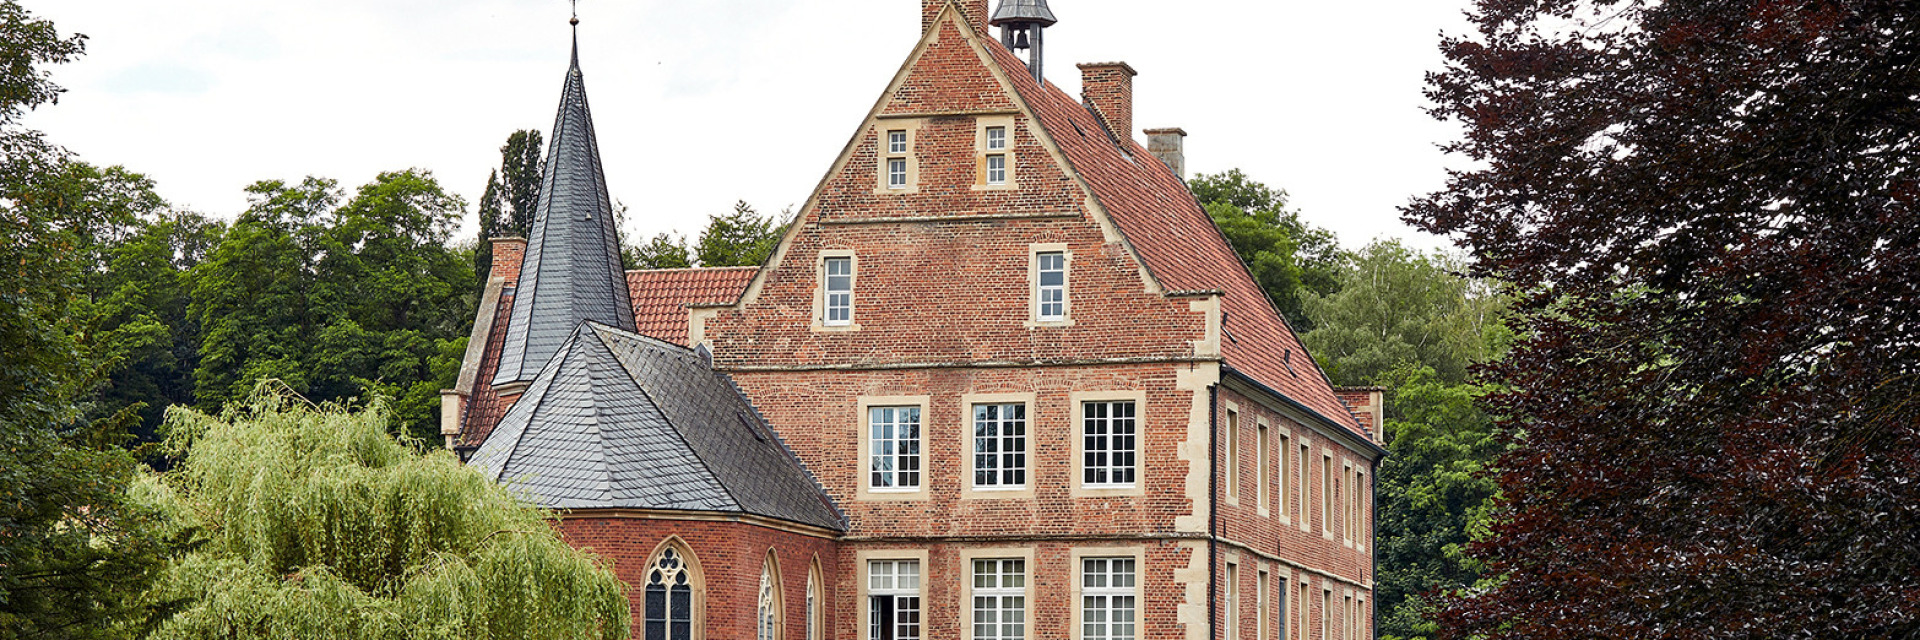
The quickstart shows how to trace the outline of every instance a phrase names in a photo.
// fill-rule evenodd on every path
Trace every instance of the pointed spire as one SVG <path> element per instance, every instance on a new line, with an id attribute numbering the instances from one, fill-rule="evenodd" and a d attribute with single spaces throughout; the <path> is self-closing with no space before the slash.
<path id="1" fill-rule="evenodd" d="M 531 381 L 581 322 L 589 320 L 631 331 L 635 322 L 619 251 L 615 216 L 609 198 L 579 62 L 576 25 L 573 52 L 550 139 L 538 208 L 513 300 L 511 317 L 493 386 L 502 387 Z"/>

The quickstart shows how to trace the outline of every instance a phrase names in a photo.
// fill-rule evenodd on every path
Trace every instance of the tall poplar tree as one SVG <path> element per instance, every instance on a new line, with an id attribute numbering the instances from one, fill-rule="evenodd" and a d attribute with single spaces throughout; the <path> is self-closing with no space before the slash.
<path id="1" fill-rule="evenodd" d="M 1447 67 L 1429 80 L 1437 115 L 1464 125 L 1466 137 L 1449 148 L 1472 167 L 1453 174 L 1445 190 L 1412 203 L 1406 218 L 1426 230 L 1450 235 L 1473 252 L 1476 271 L 1514 284 L 1523 340 L 1494 372 L 1509 389 L 1490 398 L 1517 448 L 1500 462 L 1503 501 L 1487 542 L 1474 549 L 1495 576 L 1485 587 L 1465 592 L 1443 615 L 1443 628 L 1458 638 L 1912 638 L 1920 632 L 1920 374 L 1920 15 L 1911 3 L 1882 0 L 1479 0 L 1469 14 L 1474 33 L 1444 42 Z"/>

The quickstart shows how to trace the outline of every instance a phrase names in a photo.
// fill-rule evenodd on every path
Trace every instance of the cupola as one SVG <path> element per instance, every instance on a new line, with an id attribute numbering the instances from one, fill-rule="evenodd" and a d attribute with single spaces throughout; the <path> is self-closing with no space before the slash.
<path id="1" fill-rule="evenodd" d="M 1025 50 L 1027 64 L 1036 82 L 1044 86 L 1043 67 L 1043 55 L 1044 29 L 1058 23 L 1045 0 L 1003 0 L 990 19 L 989 25 L 1001 28 L 1001 38 L 1003 45 L 1017 54 Z"/>

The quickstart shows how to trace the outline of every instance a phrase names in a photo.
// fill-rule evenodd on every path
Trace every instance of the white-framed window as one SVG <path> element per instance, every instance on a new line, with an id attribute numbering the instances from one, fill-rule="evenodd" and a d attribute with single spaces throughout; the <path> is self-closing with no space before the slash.
<path id="1" fill-rule="evenodd" d="M 985 146 L 987 150 L 994 151 L 1005 150 L 1007 147 L 1007 128 L 1003 126 L 994 126 L 985 128 Z"/>
<path id="2" fill-rule="evenodd" d="M 1233 640 L 1240 640 L 1241 617 L 1238 596 L 1240 592 L 1237 571 L 1238 567 L 1236 563 L 1228 562 L 1225 568 L 1225 620 L 1226 638 Z"/>
<path id="3" fill-rule="evenodd" d="M 848 326 L 852 323 L 854 263 L 851 257 L 827 257 L 823 261 L 824 301 L 822 324 L 826 326 Z"/>
<path id="4" fill-rule="evenodd" d="M 903 158 L 890 158 L 887 162 L 887 184 L 889 189 L 904 189 L 907 185 L 907 160 Z"/>
<path id="5" fill-rule="evenodd" d="M 868 640 L 917 640 L 921 637 L 920 566 L 918 560 L 871 560 L 868 564 L 869 629 Z"/>
<path id="6" fill-rule="evenodd" d="M 908 133 L 904 130 L 891 130 L 887 132 L 887 150 L 888 154 L 905 154 L 908 150 Z"/>
<path id="7" fill-rule="evenodd" d="M 1036 281 L 1037 307 L 1036 312 L 1039 321 L 1058 321 L 1066 319 L 1066 253 L 1057 251 L 1035 253 L 1037 282 Z"/>
<path id="8" fill-rule="evenodd" d="M 1136 637 L 1136 559 L 1129 557 L 1082 558 L 1081 605 L 1082 640 L 1131 640 Z"/>
<path id="9" fill-rule="evenodd" d="M 1026 486 L 1027 455 L 1027 424 L 1026 405 L 1021 403 L 973 404 L 974 454 L 974 484 L 976 488 L 1012 489 Z"/>
<path id="10" fill-rule="evenodd" d="M 869 408 L 870 463 L 869 468 L 870 488 L 875 491 L 896 490 L 918 490 L 921 482 L 921 408 L 916 406 L 878 406 Z"/>
<path id="11" fill-rule="evenodd" d="M 778 640 L 779 634 L 778 614 L 779 610 L 777 583 L 773 575 L 773 568 L 770 562 L 765 566 L 760 580 L 757 613 L 757 640 Z"/>
<path id="12" fill-rule="evenodd" d="M 986 181 L 988 185 L 998 186 L 1006 184 L 1006 163 L 1007 157 L 1003 154 L 991 154 L 986 157 Z"/>
<path id="13" fill-rule="evenodd" d="M 1135 402 L 1130 400 L 1114 401 L 1090 401 L 1083 404 L 1083 485 L 1093 487 L 1130 486 L 1136 482 L 1137 440 L 1138 427 Z"/>
<path id="14" fill-rule="evenodd" d="M 642 636 L 643 640 L 693 640 L 694 600 L 696 585 L 687 560 L 676 547 L 668 546 L 661 550 L 658 557 L 648 570 L 643 588 Z"/>
<path id="15" fill-rule="evenodd" d="M 1026 591 L 1025 560 L 1018 558 L 1004 559 L 977 559 L 972 562 L 973 571 L 971 637 L 975 640 L 1024 640 L 1026 636 L 1025 595 Z"/>

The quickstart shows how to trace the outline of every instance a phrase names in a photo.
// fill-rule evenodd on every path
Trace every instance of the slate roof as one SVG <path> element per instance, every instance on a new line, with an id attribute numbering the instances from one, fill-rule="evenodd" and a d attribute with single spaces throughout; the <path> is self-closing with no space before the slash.
<path id="1" fill-rule="evenodd" d="M 1329 382 L 1181 179 L 1124 131 L 1110 138 L 1104 125 L 1089 109 L 1051 83 L 1040 86 L 1019 59 L 992 38 L 979 39 L 1009 79 L 1079 175 L 1160 284 L 1169 291 L 1222 291 L 1225 317 L 1222 352 L 1228 366 L 1281 393 L 1332 422 L 1371 439 L 1366 430 L 1335 395 Z"/>
<path id="2" fill-rule="evenodd" d="M 635 325 L 618 246 L 616 222 L 608 195 L 580 67 L 576 40 L 549 146 L 537 213 L 518 279 L 518 292 L 493 385 L 530 380 L 580 322 L 588 320 L 632 331 Z"/>
<path id="3" fill-rule="evenodd" d="M 757 272 L 759 267 L 720 267 L 706 268 L 642 270 L 628 271 L 626 275 L 634 310 L 637 333 L 676 344 L 688 345 L 688 305 L 705 304 L 727 304 L 736 302 Z"/>
<path id="4" fill-rule="evenodd" d="M 624 508 L 745 513 L 844 532 L 844 520 L 825 493 L 725 375 L 717 373 L 692 349 L 588 321 L 579 324 L 470 460 L 470 464 L 548 509 Z"/>

